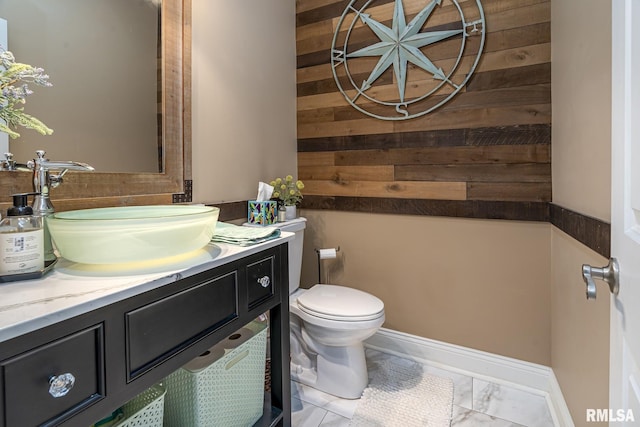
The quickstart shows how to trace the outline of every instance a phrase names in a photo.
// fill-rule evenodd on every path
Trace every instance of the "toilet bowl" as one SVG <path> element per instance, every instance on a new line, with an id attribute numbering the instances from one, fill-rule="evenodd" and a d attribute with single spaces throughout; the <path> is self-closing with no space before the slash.
<path id="1" fill-rule="evenodd" d="M 290 297 L 291 359 L 291 373 L 292 379 L 338 397 L 350 399 L 359 398 L 368 383 L 368 378 L 363 341 L 373 335 L 384 323 L 384 306 L 381 300 L 367 293 L 341 286 L 318 284 L 308 290 L 298 289 Z M 349 302 L 352 304 L 340 304 L 340 302 Z"/>
<path id="2" fill-rule="evenodd" d="M 368 382 L 368 378 L 363 341 L 371 336 L 381 327 L 385 320 L 384 305 L 380 299 L 365 292 L 347 287 L 329 284 L 317 284 L 308 289 L 299 288 L 304 230 L 307 222 L 303 217 L 298 219 L 277 224 L 284 231 L 290 231 L 296 234 L 294 240 L 289 244 L 290 310 L 291 376 L 293 380 L 338 397 L 350 399 L 360 398 L 362 393 Z"/>

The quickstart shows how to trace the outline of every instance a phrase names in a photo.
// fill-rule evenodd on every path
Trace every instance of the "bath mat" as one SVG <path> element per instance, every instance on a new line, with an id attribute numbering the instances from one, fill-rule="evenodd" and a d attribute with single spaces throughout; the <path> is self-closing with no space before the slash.
<path id="1" fill-rule="evenodd" d="M 453 383 L 451 379 L 438 377 L 425 373 L 421 364 L 406 360 L 396 362 L 389 360 L 383 360 L 371 369 L 373 376 L 357 406 L 353 417 L 349 426 L 359 427 L 449 427 L 451 423 L 453 400 Z"/>

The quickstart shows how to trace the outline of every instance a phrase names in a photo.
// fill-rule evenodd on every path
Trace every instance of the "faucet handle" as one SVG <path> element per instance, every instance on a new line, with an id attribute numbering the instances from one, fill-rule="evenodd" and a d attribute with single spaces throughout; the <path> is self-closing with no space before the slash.
<path id="1" fill-rule="evenodd" d="M 5 152 L 4 155 L 5 159 L 0 162 L 2 167 L 1 168 L 1 169 L 10 171 L 15 170 L 15 160 L 13 160 L 13 154 L 9 152 Z"/>
<path id="2" fill-rule="evenodd" d="M 51 189 L 52 188 L 56 188 L 63 183 L 63 174 L 68 170 L 64 169 L 61 174 L 50 174 L 49 179 Z"/>

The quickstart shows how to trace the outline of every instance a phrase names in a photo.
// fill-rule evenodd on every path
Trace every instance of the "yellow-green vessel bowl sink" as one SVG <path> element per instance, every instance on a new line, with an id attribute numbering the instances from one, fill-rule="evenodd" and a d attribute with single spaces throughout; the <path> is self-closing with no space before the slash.
<path id="1" fill-rule="evenodd" d="M 152 206 L 135 206 L 92 209 L 58 212 L 45 219 L 55 247 L 61 256 L 73 262 L 88 264 L 111 264 L 153 260 L 180 255 L 199 249 L 207 245 L 213 236 L 219 213 L 219 208 L 206 206 L 188 205 L 156 205 Z"/>

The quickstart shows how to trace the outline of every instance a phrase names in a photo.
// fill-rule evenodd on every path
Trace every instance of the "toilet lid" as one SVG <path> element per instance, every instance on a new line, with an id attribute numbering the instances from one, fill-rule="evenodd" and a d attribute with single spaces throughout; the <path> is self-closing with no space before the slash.
<path id="1" fill-rule="evenodd" d="M 376 319 L 382 315 L 384 310 L 384 303 L 378 298 L 365 292 L 347 287 L 332 285 L 318 284 L 305 292 L 297 298 L 298 307 L 303 311 L 315 316 L 332 320 L 355 321 L 360 321 Z"/>

